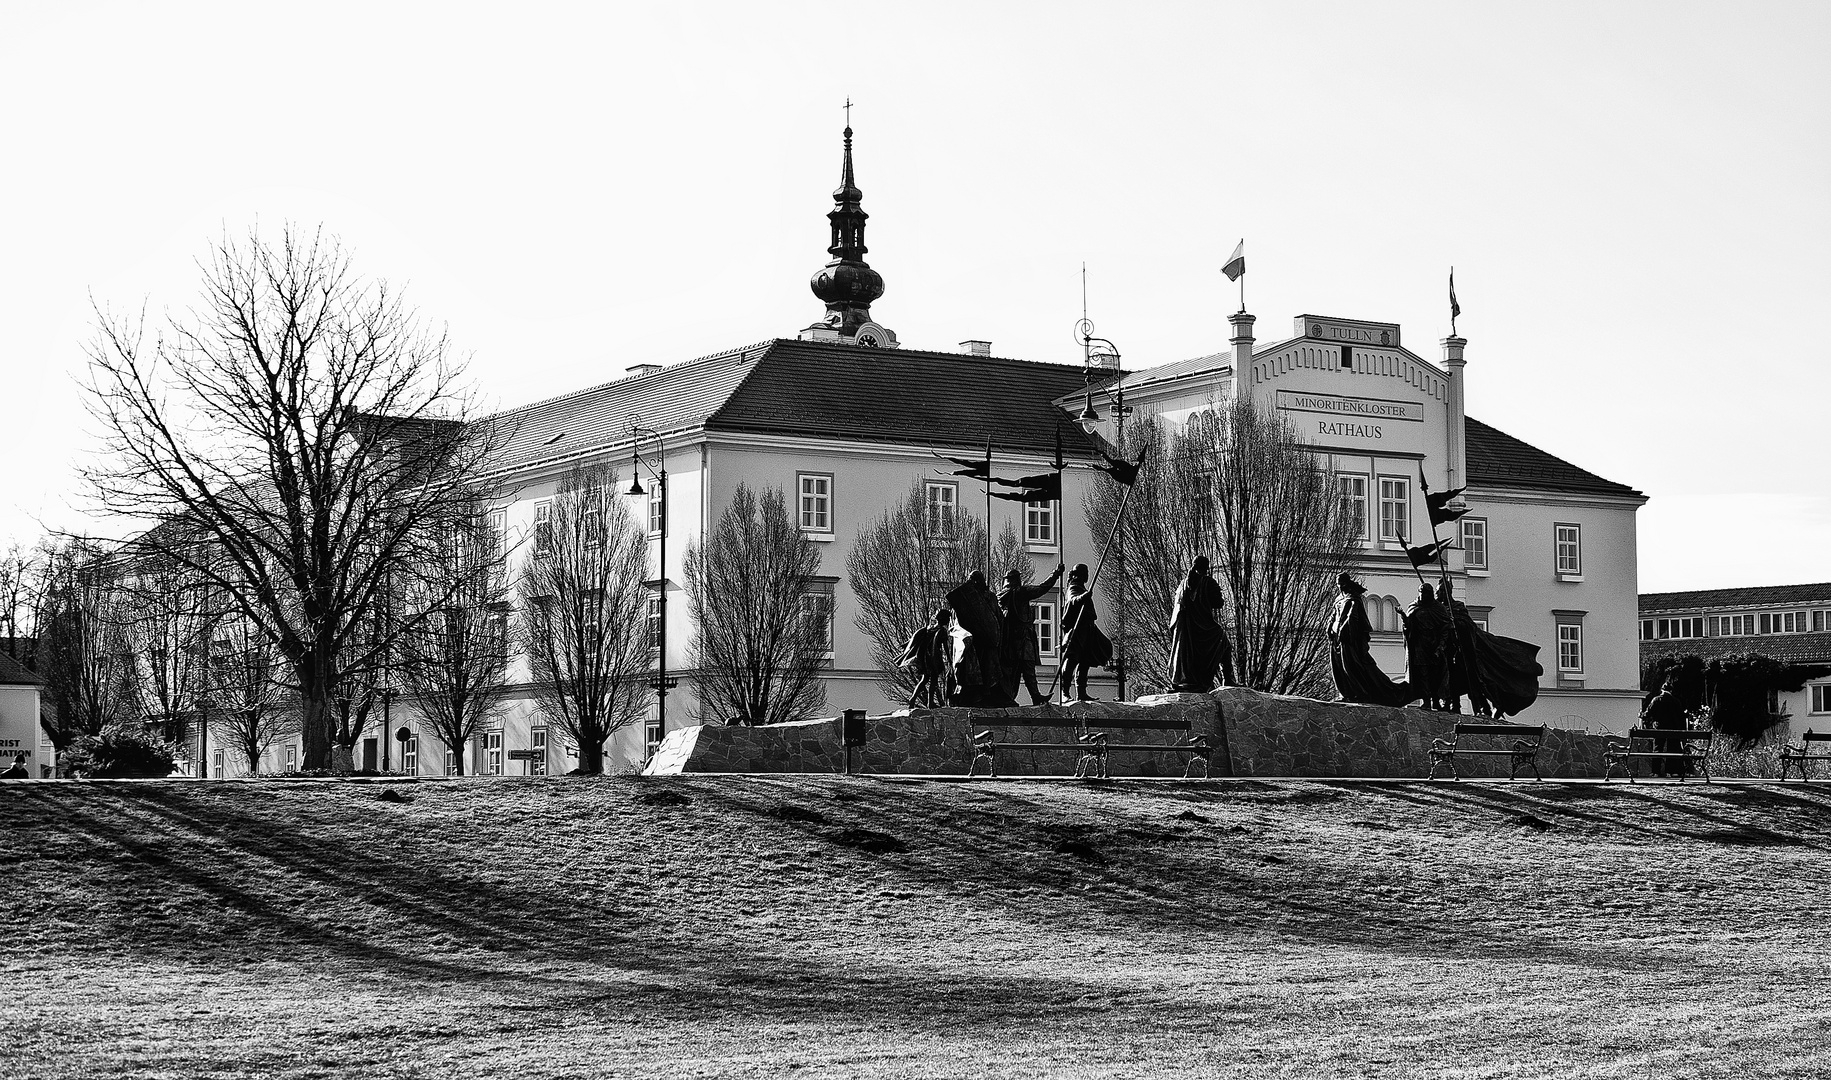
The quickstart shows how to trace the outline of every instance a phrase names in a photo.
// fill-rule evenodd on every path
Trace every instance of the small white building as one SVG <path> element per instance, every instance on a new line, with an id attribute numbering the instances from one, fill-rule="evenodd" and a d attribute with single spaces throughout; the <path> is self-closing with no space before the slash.
<path id="1" fill-rule="evenodd" d="M 20 754 L 25 755 L 24 767 L 33 779 L 51 778 L 56 768 L 55 748 L 40 722 L 42 678 L 9 656 L 0 652 L 0 771 L 11 769 Z"/>

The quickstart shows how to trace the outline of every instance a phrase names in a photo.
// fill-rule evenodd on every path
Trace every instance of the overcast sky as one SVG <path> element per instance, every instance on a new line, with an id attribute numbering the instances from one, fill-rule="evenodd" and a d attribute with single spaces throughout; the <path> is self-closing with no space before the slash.
<path id="1" fill-rule="evenodd" d="M 1652 498 L 1639 514 L 1642 591 L 1831 580 L 1831 498 L 1826 497 L 1827 297 L 1831 297 L 1830 6 L 1822 3 L 942 4 L 116 4 L 0 2 L 0 100 L 6 101 L 0 254 L 0 540 L 82 522 L 72 471 L 89 444 L 77 386 L 93 296 L 112 305 L 187 306 L 211 238 L 255 224 L 322 223 L 354 249 L 360 270 L 395 281 L 469 353 L 486 396 L 507 406 L 609 380 L 633 362 L 672 362 L 797 331 L 822 314 L 805 281 L 824 261 L 844 99 L 850 95 L 872 263 L 888 284 L 873 314 L 913 348 L 990 338 L 997 354 L 1072 363 L 1085 260 L 1093 320 L 1136 368 L 1224 350 L 1235 294 L 1217 270 L 1240 236 L 1248 241 L 1247 301 L 1264 341 L 1306 312 L 1402 323 L 1405 344 L 1431 360 L 1448 329 L 1444 277 L 1454 263 L 1468 344 L 1468 413 Z"/>

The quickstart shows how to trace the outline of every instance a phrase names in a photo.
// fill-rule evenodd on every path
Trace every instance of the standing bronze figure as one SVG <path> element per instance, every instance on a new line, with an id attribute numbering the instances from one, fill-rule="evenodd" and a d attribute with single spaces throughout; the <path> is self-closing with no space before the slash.
<path id="1" fill-rule="evenodd" d="M 1171 619 L 1171 692 L 1205 693 L 1215 688 L 1217 671 L 1223 676 L 1221 685 L 1233 685 L 1235 681 L 1230 643 L 1214 612 L 1226 604 L 1225 594 L 1211 576 L 1209 557 L 1199 556 L 1195 560 L 1175 599 Z"/>
<path id="2" fill-rule="evenodd" d="M 946 607 L 935 611 L 933 622 L 917 630 L 908 643 L 899 661 L 899 666 L 910 669 L 916 674 L 918 681 L 910 701 L 911 708 L 922 704 L 932 708 L 947 705 L 952 681 L 952 614 Z"/>
<path id="3" fill-rule="evenodd" d="M 1393 706 L 1403 706 L 1413 699 L 1411 687 L 1404 681 L 1394 683 L 1373 661 L 1370 647 L 1371 625 L 1361 600 L 1366 588 L 1348 574 L 1338 575 L 1339 592 L 1328 632 L 1331 643 L 1332 668 L 1339 695 L 1347 702 Z"/>
<path id="4" fill-rule="evenodd" d="M 1113 655 L 1112 644 L 1096 624 L 1097 615 L 1089 582 L 1089 569 L 1084 563 L 1076 565 L 1067 577 L 1067 599 L 1062 618 L 1064 636 L 1059 674 L 1064 700 L 1093 701 L 1085 691 L 1090 669 L 1110 662 Z"/>
<path id="5" fill-rule="evenodd" d="M 1440 710 L 1445 709 L 1448 690 L 1450 653 L 1453 648 L 1454 629 L 1452 616 L 1427 584 L 1420 588 L 1419 599 L 1403 616 L 1409 679 L 1413 693 L 1422 698 L 1425 709 Z"/>
<path id="6" fill-rule="evenodd" d="M 1013 699 L 1019 686 L 1027 688 L 1034 705 L 1044 704 L 1048 698 L 1038 689 L 1035 670 L 1040 661 L 1040 651 L 1036 634 L 1033 602 L 1054 588 L 1066 568 L 1060 564 L 1047 580 L 1039 585 L 1025 586 L 1016 570 L 1008 572 L 998 598 L 1003 620 L 1002 647 L 1003 685 Z"/>

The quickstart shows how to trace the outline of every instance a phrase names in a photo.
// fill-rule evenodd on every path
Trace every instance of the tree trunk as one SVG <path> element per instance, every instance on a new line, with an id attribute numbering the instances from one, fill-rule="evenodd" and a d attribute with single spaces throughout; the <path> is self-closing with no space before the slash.
<path id="1" fill-rule="evenodd" d="M 327 691 L 321 686 L 308 681 L 303 688 L 301 698 L 302 716 L 303 768 L 308 771 L 328 769 L 331 764 L 331 737 L 333 722 L 333 704 Z"/>
<path id="2" fill-rule="evenodd" d="M 579 772 L 589 775 L 600 775 L 604 772 L 603 759 L 603 745 L 606 735 L 600 731 L 596 723 L 588 723 L 582 727 L 579 742 Z"/>

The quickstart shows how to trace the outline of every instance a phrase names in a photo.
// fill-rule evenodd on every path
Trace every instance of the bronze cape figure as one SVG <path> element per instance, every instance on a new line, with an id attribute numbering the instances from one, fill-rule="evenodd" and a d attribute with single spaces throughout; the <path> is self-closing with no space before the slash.
<path id="1" fill-rule="evenodd" d="M 1339 593 L 1329 629 L 1333 675 L 1342 701 L 1402 707 L 1414 697 L 1408 682 L 1395 683 L 1378 668 L 1371 656 L 1370 645 L 1371 627 L 1361 599 L 1365 587 L 1344 572 L 1338 577 Z"/>
<path id="2" fill-rule="evenodd" d="M 1227 603 L 1224 593 L 1210 575 L 1210 562 L 1206 556 L 1198 556 L 1175 597 L 1171 619 L 1171 692 L 1205 693 L 1215 688 L 1217 671 L 1223 675 L 1222 685 L 1233 685 L 1235 681 L 1230 644 L 1223 628 L 1213 613 Z"/>
<path id="3" fill-rule="evenodd" d="M 1008 692 L 1004 688 L 1002 650 L 1003 622 L 996 596 L 987 585 L 983 572 L 974 571 L 966 582 L 949 592 L 947 598 L 959 627 L 969 635 L 964 655 L 955 667 L 956 685 L 951 704 L 969 707 L 1003 708 L 1016 706 L 1014 684 Z"/>
<path id="4" fill-rule="evenodd" d="M 1065 569 L 1059 565 L 1045 582 L 1032 586 L 1024 585 L 1016 571 L 1007 572 L 1003 588 L 997 598 L 1002 615 L 1001 688 L 1014 699 L 1020 684 L 1028 689 L 1033 704 L 1040 705 L 1047 701 L 1038 687 L 1034 668 L 1040 663 L 1040 652 L 1036 634 L 1033 602 L 1053 589 Z"/>
<path id="5" fill-rule="evenodd" d="M 1085 692 L 1090 669 L 1110 662 L 1113 655 L 1113 645 L 1096 624 L 1097 615 L 1089 582 L 1089 568 L 1084 564 L 1078 564 L 1068 575 L 1067 599 L 1062 618 L 1064 636 L 1059 674 L 1064 700 L 1092 700 Z"/>
<path id="6" fill-rule="evenodd" d="M 1499 719 L 1519 714 L 1536 700 L 1543 669 L 1537 660 L 1539 646 L 1492 634 L 1476 625 L 1464 604 L 1454 599 L 1446 581 L 1439 589 L 1440 598 L 1453 613 L 1456 636 L 1451 676 L 1446 692 L 1453 707 L 1457 693 L 1468 693 L 1473 711 Z"/>

